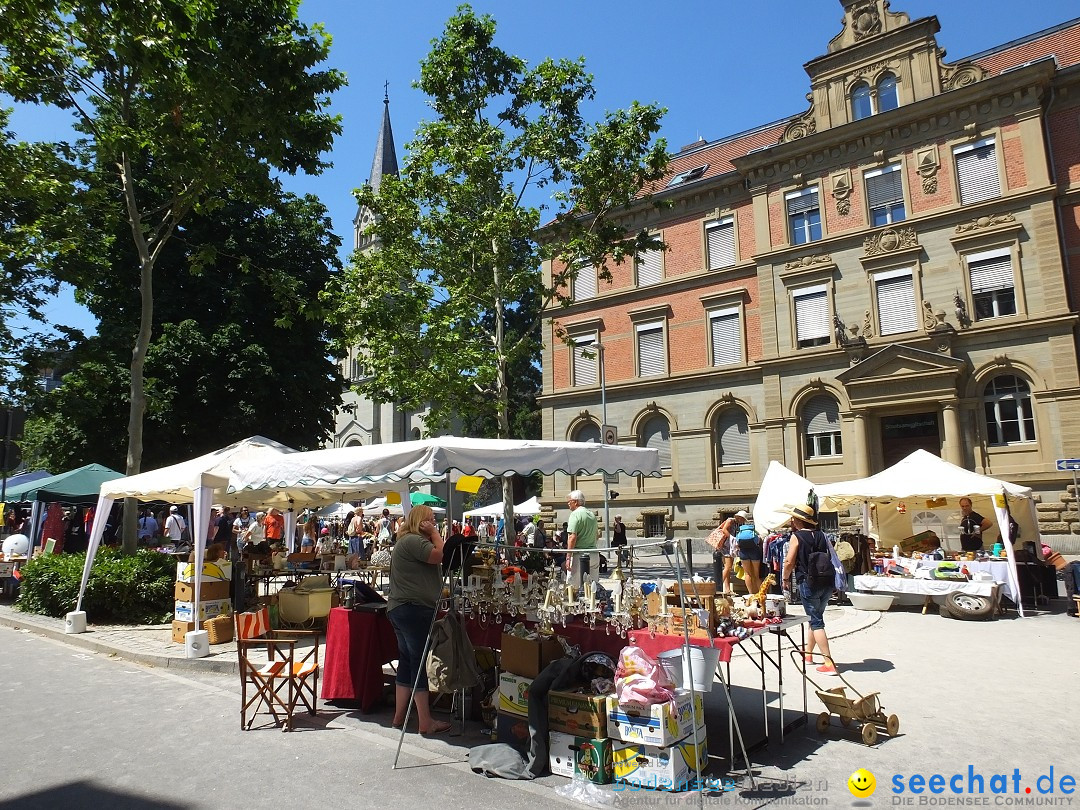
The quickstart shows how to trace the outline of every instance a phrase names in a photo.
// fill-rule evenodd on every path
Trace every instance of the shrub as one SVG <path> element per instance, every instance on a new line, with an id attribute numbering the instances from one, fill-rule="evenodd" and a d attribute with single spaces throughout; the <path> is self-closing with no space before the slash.
<path id="1" fill-rule="evenodd" d="M 82 607 L 92 622 L 98 624 L 156 624 L 168 621 L 171 615 L 176 566 L 174 557 L 142 549 L 134 555 L 124 555 L 119 549 L 101 548 L 94 559 Z M 24 612 L 41 614 L 59 618 L 75 609 L 86 557 L 85 553 L 42 555 L 21 567 L 22 579 L 16 608 Z"/>

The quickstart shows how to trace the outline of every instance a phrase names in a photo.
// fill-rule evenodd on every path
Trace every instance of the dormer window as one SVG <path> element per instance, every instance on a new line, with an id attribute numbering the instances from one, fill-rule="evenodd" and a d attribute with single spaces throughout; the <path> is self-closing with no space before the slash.
<path id="1" fill-rule="evenodd" d="M 851 97 L 852 120 L 860 120 L 876 114 L 898 108 L 898 93 L 896 76 L 887 72 L 878 81 L 873 89 L 867 82 L 860 82 L 852 88 Z"/>
<path id="2" fill-rule="evenodd" d="M 709 164 L 705 164 L 691 169 L 676 175 L 668 182 L 667 187 L 669 188 L 701 178 L 708 168 Z"/>

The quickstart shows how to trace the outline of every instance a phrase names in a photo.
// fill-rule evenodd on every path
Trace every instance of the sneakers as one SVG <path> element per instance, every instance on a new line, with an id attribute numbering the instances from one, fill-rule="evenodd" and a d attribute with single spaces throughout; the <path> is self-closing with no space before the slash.
<path id="1" fill-rule="evenodd" d="M 816 670 L 819 674 L 827 676 L 838 676 L 838 672 L 834 665 L 825 664 L 816 668 Z"/>
<path id="2" fill-rule="evenodd" d="M 804 659 L 805 663 L 811 664 L 815 663 L 815 657 L 812 653 L 810 654 L 804 654 Z"/>

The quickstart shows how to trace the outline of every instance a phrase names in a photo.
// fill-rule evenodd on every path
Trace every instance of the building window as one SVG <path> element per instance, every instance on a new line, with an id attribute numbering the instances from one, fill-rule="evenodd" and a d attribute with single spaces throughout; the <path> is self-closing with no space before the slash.
<path id="1" fill-rule="evenodd" d="M 638 376 L 643 377 L 663 375 L 666 370 L 664 343 L 664 328 L 662 320 L 647 323 L 637 324 L 635 328 L 637 337 L 638 363 Z"/>
<path id="2" fill-rule="evenodd" d="M 578 426 L 574 431 L 572 441 L 586 443 L 591 442 L 597 444 L 601 444 L 601 431 L 599 425 L 591 421 L 587 421 Z"/>
<path id="3" fill-rule="evenodd" d="M 725 468 L 750 464 L 750 448 L 747 415 L 739 408 L 729 408 L 720 414 L 717 420 L 714 435 L 717 468 Z"/>
<path id="4" fill-rule="evenodd" d="M 657 415 L 650 418 L 644 425 L 642 429 L 640 442 L 641 446 L 658 450 L 659 455 L 659 465 L 662 470 L 670 470 L 672 463 L 669 423 L 664 416 Z"/>
<path id="5" fill-rule="evenodd" d="M 803 420 L 806 427 L 805 442 L 806 458 L 837 456 L 842 455 L 842 445 L 838 405 L 831 396 L 818 396 L 811 399 L 806 405 L 803 412 Z"/>
<path id="6" fill-rule="evenodd" d="M 883 168 L 866 172 L 864 176 L 869 212 L 870 224 L 875 227 L 903 221 L 906 217 L 901 177 L 900 164 L 894 164 Z"/>
<path id="7" fill-rule="evenodd" d="M 870 117 L 873 113 L 870 88 L 868 84 L 864 82 L 859 82 L 852 90 L 851 98 L 852 112 L 853 120 L 860 120 L 864 118 Z"/>
<path id="8" fill-rule="evenodd" d="M 595 334 L 581 337 L 575 339 L 572 354 L 573 358 L 572 369 L 572 378 L 571 385 L 576 386 L 591 386 L 597 384 L 597 352 L 595 348 L 596 340 Z"/>
<path id="9" fill-rule="evenodd" d="M 828 294 L 825 284 L 793 291 L 795 322 L 796 344 L 799 349 L 829 344 L 831 340 Z"/>
<path id="10" fill-rule="evenodd" d="M 1035 427 L 1029 386 L 1025 381 L 1015 375 L 1000 375 L 991 380 L 986 386 L 983 397 L 989 444 L 999 446 L 1036 441 Z"/>
<path id="11" fill-rule="evenodd" d="M 355 355 L 350 361 L 350 381 L 357 381 L 363 379 L 366 375 L 365 369 L 361 358 Z"/>
<path id="12" fill-rule="evenodd" d="M 871 116 L 875 114 L 898 108 L 898 100 L 897 81 L 894 75 L 886 73 L 880 78 L 873 91 L 866 82 L 860 82 L 852 88 L 851 97 L 852 119 L 857 121 Z"/>
<path id="13" fill-rule="evenodd" d="M 1016 314 L 1016 300 L 1011 250 L 1004 248 L 968 255 L 967 259 L 976 321 L 984 320 Z"/>
<path id="14" fill-rule="evenodd" d="M 965 146 L 955 148 L 954 152 L 960 192 L 960 203 L 971 204 L 1001 196 L 1001 187 L 994 138 L 987 138 Z"/>
<path id="15" fill-rule="evenodd" d="M 638 287 L 647 286 L 659 283 L 662 278 L 662 253 L 659 249 L 643 251 L 637 255 L 635 263 Z"/>
<path id="16" fill-rule="evenodd" d="M 874 274 L 874 281 L 877 304 L 879 329 L 882 336 L 918 330 L 918 325 L 913 276 L 911 268 Z"/>
<path id="17" fill-rule="evenodd" d="M 793 244 L 803 244 L 820 240 L 822 235 L 819 203 L 817 186 L 800 191 L 785 194 L 792 241 Z"/>
<path id="18" fill-rule="evenodd" d="M 678 174 L 674 175 L 667 184 L 668 188 L 699 179 L 704 175 L 710 164 L 704 164 Z"/>
<path id="19" fill-rule="evenodd" d="M 742 335 L 740 311 L 738 307 L 710 311 L 708 315 L 710 335 L 711 361 L 712 366 L 722 366 L 743 363 Z"/>
<path id="20" fill-rule="evenodd" d="M 736 260 L 734 225 L 734 217 L 728 217 L 705 223 L 707 255 L 707 265 L 710 270 L 728 267 L 735 264 Z"/>
<path id="21" fill-rule="evenodd" d="M 885 112 L 898 108 L 897 79 L 891 74 L 886 74 L 879 79 L 877 86 L 877 112 Z"/>
<path id="22" fill-rule="evenodd" d="M 644 514 L 643 528 L 646 537 L 666 537 L 665 517 L 663 514 Z"/>
<path id="23" fill-rule="evenodd" d="M 590 299 L 596 297 L 597 293 L 597 275 L 595 267 L 588 263 L 584 263 L 578 266 L 576 274 L 573 280 L 572 297 L 574 301 L 578 301 Z"/>

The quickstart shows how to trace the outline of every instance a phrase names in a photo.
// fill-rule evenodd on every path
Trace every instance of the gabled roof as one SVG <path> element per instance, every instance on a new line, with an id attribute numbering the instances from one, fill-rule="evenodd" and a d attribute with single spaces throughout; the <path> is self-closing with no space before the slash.
<path id="1" fill-rule="evenodd" d="M 998 75 L 1004 71 L 1051 55 L 1055 57 L 1059 69 L 1080 63 L 1080 17 L 1009 42 L 966 58 L 961 61 L 973 61 L 987 70 L 991 76 Z"/>

